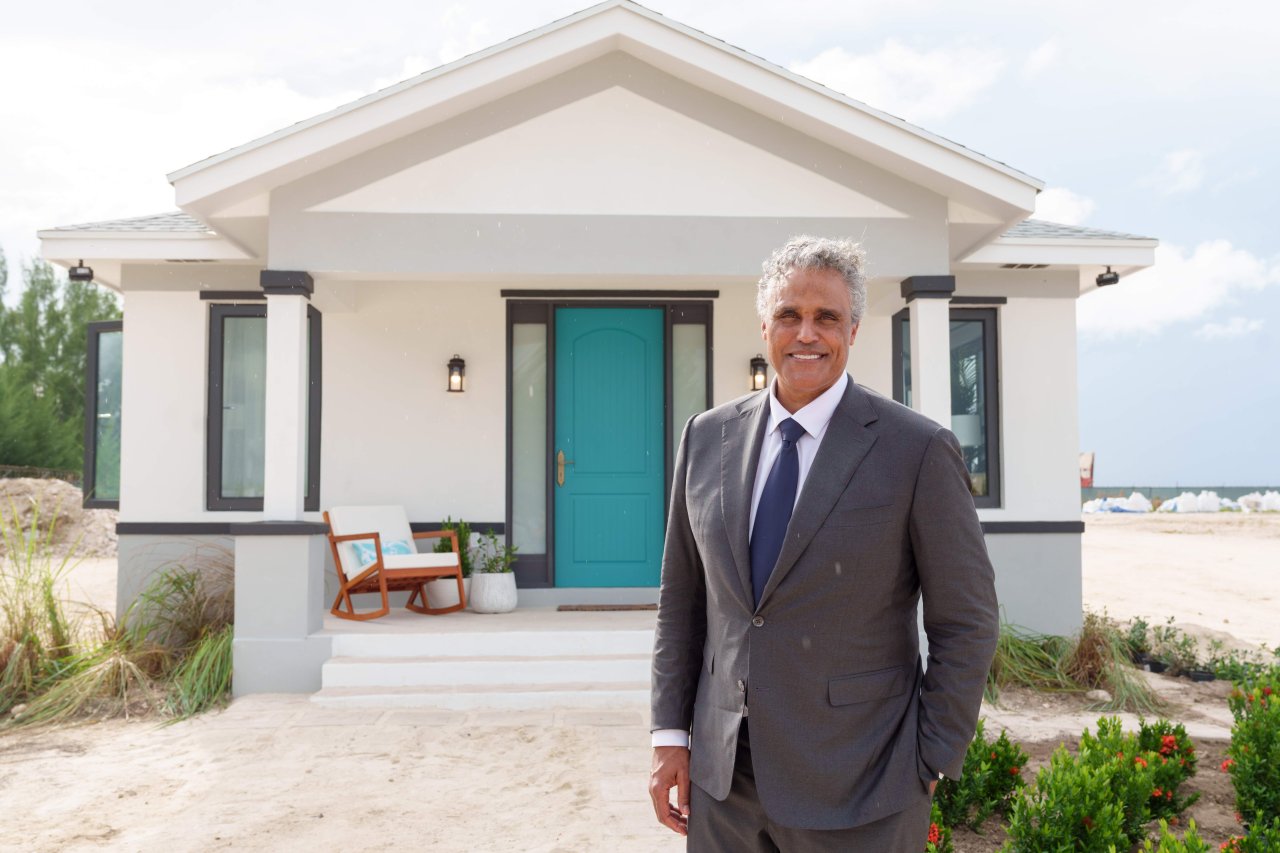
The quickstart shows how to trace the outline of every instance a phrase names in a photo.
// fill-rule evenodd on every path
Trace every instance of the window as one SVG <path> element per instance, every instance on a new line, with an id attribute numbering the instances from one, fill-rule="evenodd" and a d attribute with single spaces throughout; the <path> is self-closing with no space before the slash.
<path id="1" fill-rule="evenodd" d="M 211 305 L 207 435 L 207 508 L 211 510 L 263 510 L 265 445 L 266 305 L 253 305 Z M 313 307 L 308 305 L 308 349 L 307 428 L 303 437 L 306 461 L 304 509 L 311 511 L 319 510 L 321 367 L 321 314 Z"/>
<path id="2" fill-rule="evenodd" d="M 969 475 L 975 504 L 980 507 L 999 507 L 1001 498 L 1000 491 L 997 342 L 996 309 L 954 309 L 950 310 L 951 429 L 959 441 Z M 911 406 L 911 377 L 909 315 L 906 309 L 895 315 L 893 328 L 894 374 L 894 400 Z"/>
<path id="3" fill-rule="evenodd" d="M 84 507 L 119 509 L 119 488 L 121 435 L 122 321 L 89 322 L 86 356 L 84 458 L 83 481 Z"/>

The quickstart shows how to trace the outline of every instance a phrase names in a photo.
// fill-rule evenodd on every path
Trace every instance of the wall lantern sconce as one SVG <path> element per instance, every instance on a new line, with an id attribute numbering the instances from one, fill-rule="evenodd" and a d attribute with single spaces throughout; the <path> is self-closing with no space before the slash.
<path id="1" fill-rule="evenodd" d="M 448 363 L 448 381 L 447 392 L 459 392 L 465 391 L 465 360 L 458 355 L 456 353 Z"/>
<path id="2" fill-rule="evenodd" d="M 759 391 L 764 389 L 767 385 L 767 363 L 762 355 L 758 354 L 750 360 L 750 376 L 751 378 L 750 387 L 752 391 Z"/>
<path id="3" fill-rule="evenodd" d="M 69 280 L 73 282 L 84 283 L 91 283 L 94 279 L 94 272 L 92 268 L 84 265 L 83 259 L 80 259 L 78 264 L 69 268 L 68 275 Z"/>

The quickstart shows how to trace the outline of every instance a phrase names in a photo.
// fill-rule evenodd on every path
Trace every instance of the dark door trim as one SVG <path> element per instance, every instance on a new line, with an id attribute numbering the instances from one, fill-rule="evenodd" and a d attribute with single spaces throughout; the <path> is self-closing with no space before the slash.
<path id="1" fill-rule="evenodd" d="M 633 299 L 628 292 L 618 290 L 616 299 L 589 299 L 573 298 L 579 291 L 536 291 L 559 295 L 559 299 L 509 299 L 507 303 L 506 362 L 505 517 L 506 543 L 511 544 L 513 525 L 513 391 L 512 351 L 515 323 L 544 324 L 547 340 L 545 481 L 546 539 L 545 554 L 517 555 L 515 570 L 518 586 L 526 588 L 550 588 L 555 586 L 555 539 L 553 447 L 555 436 L 555 338 L 555 309 L 561 307 L 584 308 L 659 308 L 665 311 L 664 342 L 664 508 L 668 503 L 674 456 L 672 389 L 673 341 L 672 326 L 679 324 L 703 324 L 706 329 L 706 407 L 710 408 L 714 396 L 713 379 L 713 303 L 709 301 L 690 301 L 684 291 L 663 292 L 664 299 Z"/>

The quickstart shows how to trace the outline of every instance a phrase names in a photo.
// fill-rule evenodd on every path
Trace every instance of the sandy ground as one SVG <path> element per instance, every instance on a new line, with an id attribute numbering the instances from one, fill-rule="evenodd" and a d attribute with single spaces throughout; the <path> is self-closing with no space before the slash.
<path id="1" fill-rule="evenodd" d="M 254 696 L 192 721 L 161 727 L 153 721 L 118 721 L 0 735 L 0 801 L 5 807 L 0 849 L 29 851 L 126 850 L 150 851 L 245 850 L 633 851 L 683 850 L 681 840 L 654 824 L 645 789 L 649 759 L 646 710 L 637 706 L 605 711 L 483 712 L 392 711 L 358 712 L 319 709 L 300 696 Z M 1110 517 L 1088 518 L 1084 544 L 1086 605 L 1121 618 L 1140 615 L 1229 632 L 1247 643 L 1280 643 L 1274 600 L 1280 593 L 1280 517 Z M 1049 746 L 1092 725 L 1097 716 L 1068 701 L 1030 694 L 1007 696 L 1001 708 L 983 707 L 990 733 L 1006 727 L 1015 739 Z M 1211 743 L 1229 737 L 1229 718 L 1222 695 L 1226 685 L 1193 685 L 1183 679 L 1154 678 L 1194 737 Z M 83 562 L 68 578 L 70 588 L 106 607 L 113 592 L 112 561 Z"/>

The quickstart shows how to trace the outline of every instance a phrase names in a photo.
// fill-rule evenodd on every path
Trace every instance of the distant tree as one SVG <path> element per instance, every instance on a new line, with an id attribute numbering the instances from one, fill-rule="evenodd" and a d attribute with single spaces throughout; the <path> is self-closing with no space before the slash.
<path id="1" fill-rule="evenodd" d="M 53 266 L 38 258 L 23 265 L 24 285 L 12 309 L 5 304 L 8 270 L 0 252 L 0 465 L 18 465 L 78 471 L 82 467 L 85 364 L 88 321 L 117 319 L 122 315 L 115 295 L 93 284 L 68 282 Z"/>

